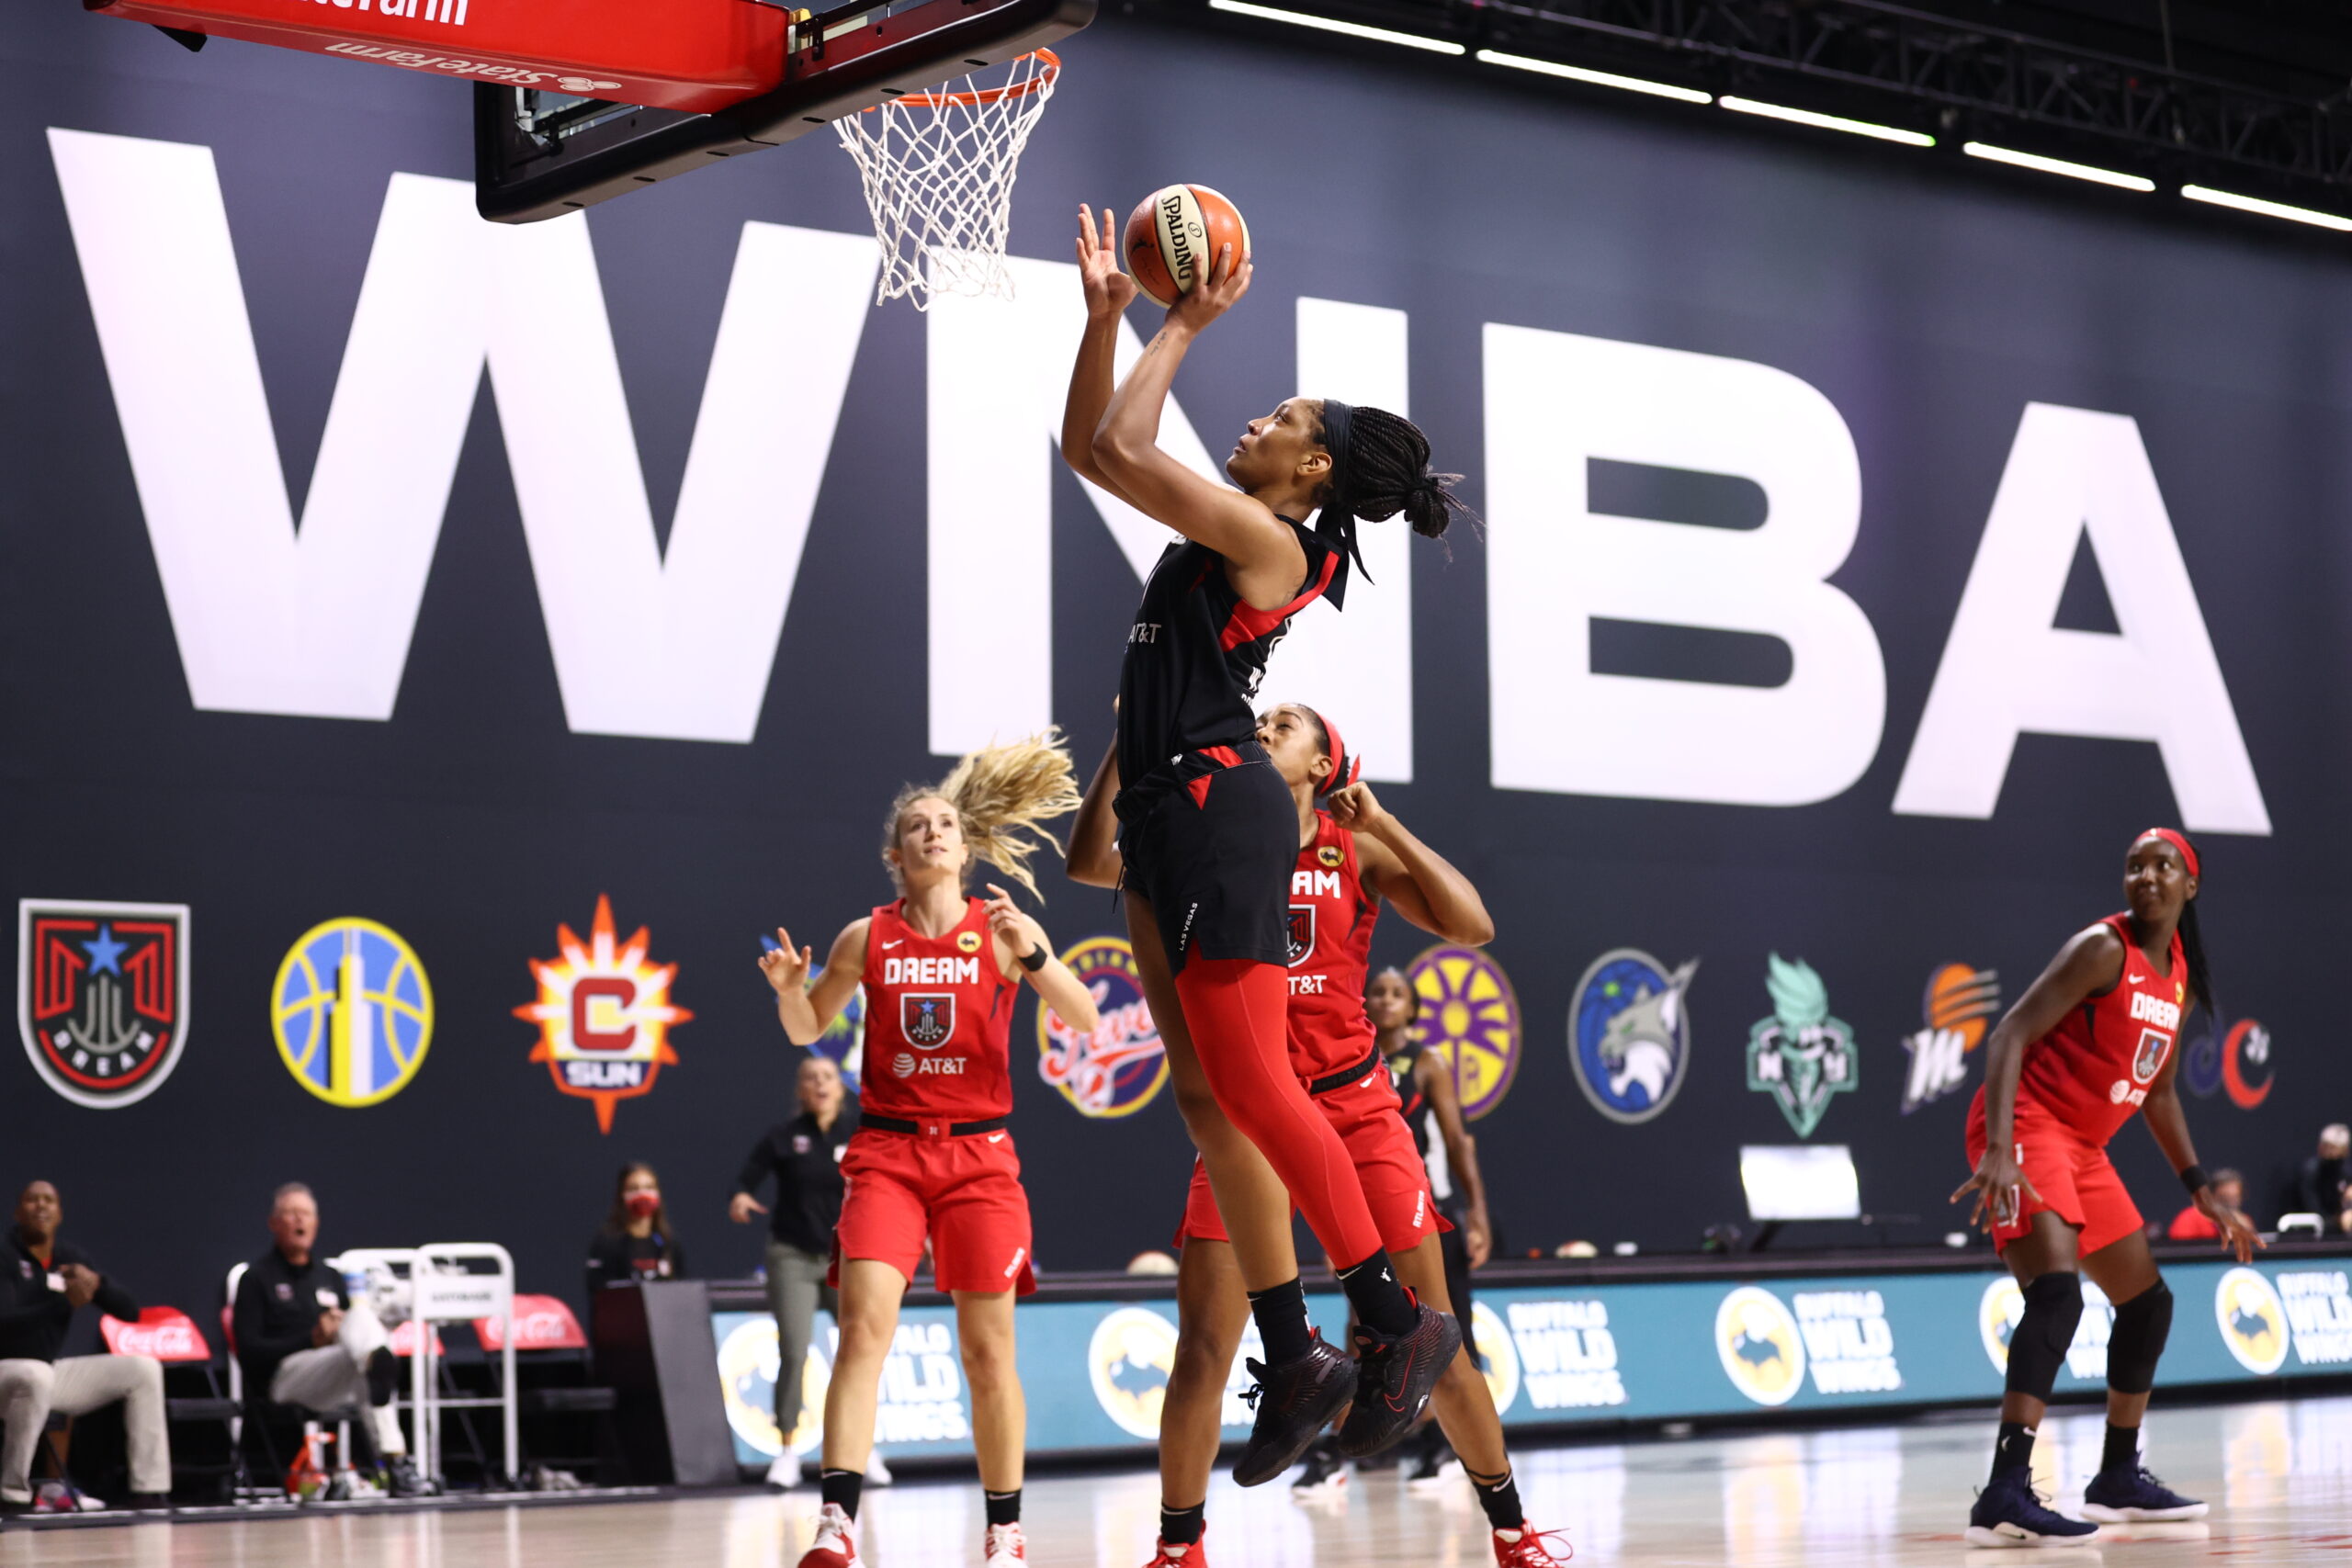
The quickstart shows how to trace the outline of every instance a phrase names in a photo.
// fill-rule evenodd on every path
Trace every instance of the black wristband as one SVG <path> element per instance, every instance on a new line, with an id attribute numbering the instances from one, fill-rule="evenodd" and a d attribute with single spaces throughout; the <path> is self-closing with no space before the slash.
<path id="1" fill-rule="evenodd" d="M 1017 960 L 1025 971 L 1035 973 L 1042 969 L 1050 956 L 1050 951 L 1041 944 L 1027 953 L 1018 955 Z"/>
<path id="2" fill-rule="evenodd" d="M 2198 1164 L 2192 1164 L 2178 1172 L 2184 1186 L 2192 1198 L 2204 1189 L 2211 1185 L 2211 1180 L 2204 1168 Z"/>

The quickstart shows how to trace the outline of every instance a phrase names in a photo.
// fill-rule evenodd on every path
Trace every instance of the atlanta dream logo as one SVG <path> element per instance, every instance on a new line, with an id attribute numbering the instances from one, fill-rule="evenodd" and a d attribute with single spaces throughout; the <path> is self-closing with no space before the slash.
<path id="1" fill-rule="evenodd" d="M 157 1089 L 177 1064 L 188 1032 L 188 906 L 27 899 L 20 901 L 18 1010 L 21 1039 L 40 1076 L 61 1096 L 84 1108 L 110 1109 L 136 1102 Z"/>
<path id="2" fill-rule="evenodd" d="M 1081 940 L 1062 955 L 1064 963 L 1092 995 L 1102 1021 L 1090 1035 L 1072 1029 L 1045 1005 L 1036 1010 L 1041 1077 L 1084 1115 L 1094 1119 L 1129 1116 L 1150 1103 L 1167 1079 L 1168 1070 L 1162 1042 L 1144 998 L 1131 947 L 1124 939 L 1103 936 Z"/>

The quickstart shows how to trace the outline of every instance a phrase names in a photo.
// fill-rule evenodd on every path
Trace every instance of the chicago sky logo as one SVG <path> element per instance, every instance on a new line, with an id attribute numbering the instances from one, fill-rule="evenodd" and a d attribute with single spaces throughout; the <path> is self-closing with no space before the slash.
<path id="1" fill-rule="evenodd" d="M 1669 973 L 1656 958 L 1636 949 L 1616 949 L 1604 953 L 1588 967 L 1575 992 L 1568 1021 L 1568 1048 L 1579 1085 L 1593 1106 L 1611 1120 L 1629 1124 L 1645 1122 L 1661 1113 L 1681 1086 L 1689 1066 L 1691 1030 L 1685 995 L 1700 961 L 1693 958 Z"/>
<path id="2" fill-rule="evenodd" d="M 132 904 L 28 898 L 19 902 L 18 1011 L 21 1039 L 41 1077 L 61 1096 L 85 1108 L 108 1109 L 134 1103 L 157 1089 L 177 1065 L 187 1032 L 189 908 L 184 905 Z"/>
<path id="3" fill-rule="evenodd" d="M 1850 1027 L 1829 1014 L 1826 985 L 1818 974 L 1802 960 L 1792 963 L 1770 954 L 1766 987 L 1773 1001 L 1774 1014 L 1752 1025 L 1747 1055 L 1748 1089 L 1771 1094 L 1798 1137 L 1809 1137 L 1825 1114 L 1833 1095 L 1857 1088 L 1859 1061 Z"/>
<path id="4" fill-rule="evenodd" d="M 1925 1027 L 1902 1041 L 1911 1059 L 1901 1107 L 1904 1115 L 1962 1088 L 1967 1077 L 1967 1055 L 1982 1044 L 2001 1005 L 1997 975 L 1994 970 L 1973 970 L 1962 964 L 1945 964 L 1930 974 L 1921 1005 Z"/>
<path id="5" fill-rule="evenodd" d="M 650 930 L 642 926 L 624 943 L 618 941 L 609 898 L 600 894 L 588 942 L 564 925 L 557 927 L 558 959 L 529 962 L 539 988 L 535 1001 L 514 1008 L 514 1017 L 540 1026 L 540 1037 L 528 1060 L 546 1064 L 560 1092 L 593 1101 L 600 1133 L 609 1134 L 618 1100 L 650 1094 L 662 1067 L 678 1060 L 668 1036 L 671 1026 L 690 1021 L 694 1015 L 668 999 L 678 967 L 649 961 Z"/>
<path id="6" fill-rule="evenodd" d="M 1420 1016 L 1411 1028 L 1417 1043 L 1434 1050 L 1453 1071 L 1464 1120 L 1476 1120 L 1494 1111 L 1509 1091 L 1520 1059 L 1522 1035 L 1521 1010 L 1512 986 L 1498 964 L 1481 949 L 1441 943 L 1426 950 L 1414 959 L 1405 973 L 1420 1001 Z"/>
<path id="7" fill-rule="evenodd" d="M 1064 963 L 1095 998 L 1101 1021 L 1091 1035 L 1074 1031 L 1046 1005 L 1036 1009 L 1040 1077 L 1058 1090 L 1081 1114 L 1096 1119 L 1129 1116 L 1151 1102 L 1169 1077 L 1164 1044 L 1143 996 L 1132 950 L 1125 939 L 1104 936 L 1082 940 L 1062 954 Z"/>
<path id="8" fill-rule="evenodd" d="M 415 953 L 399 934 L 374 920 L 347 917 L 324 921 L 303 934 L 285 956 L 273 985 L 271 1027 L 282 1061 L 305 1089 L 331 1104 L 354 1109 L 381 1103 L 404 1089 L 419 1070 L 431 1043 L 435 1015 L 430 982 Z"/>

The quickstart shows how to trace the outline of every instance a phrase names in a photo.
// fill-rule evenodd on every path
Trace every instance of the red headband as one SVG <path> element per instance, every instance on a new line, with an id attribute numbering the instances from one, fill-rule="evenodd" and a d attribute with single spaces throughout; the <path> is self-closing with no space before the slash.
<path id="1" fill-rule="evenodd" d="M 1362 771 L 1361 760 L 1349 755 L 1340 731 L 1319 711 L 1307 708 L 1324 730 L 1329 754 L 1334 761 L 1334 769 L 1317 791 L 1317 795 L 1328 795 L 1352 784 L 1360 778 Z"/>
<path id="2" fill-rule="evenodd" d="M 2172 845 L 2179 853 L 2189 874 L 2193 876 L 2201 876 L 2199 856 L 2185 836 L 2177 830 L 2164 828 L 2152 828 L 2142 834 L 2136 842 L 2152 837 L 2159 839 Z"/>

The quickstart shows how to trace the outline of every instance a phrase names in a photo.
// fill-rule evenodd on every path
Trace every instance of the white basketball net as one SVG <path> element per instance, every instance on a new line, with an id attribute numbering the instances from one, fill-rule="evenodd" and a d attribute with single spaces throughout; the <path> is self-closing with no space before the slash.
<path id="1" fill-rule="evenodd" d="M 1022 151 L 1055 85 L 1060 63 L 1052 51 L 1040 50 L 1010 62 L 1003 80 L 986 85 L 969 75 L 927 93 L 906 95 L 834 122 L 842 143 L 856 162 L 882 253 L 876 304 L 906 296 L 922 310 L 934 293 L 1010 299 L 1014 284 L 1003 260 L 1012 193 Z"/>

